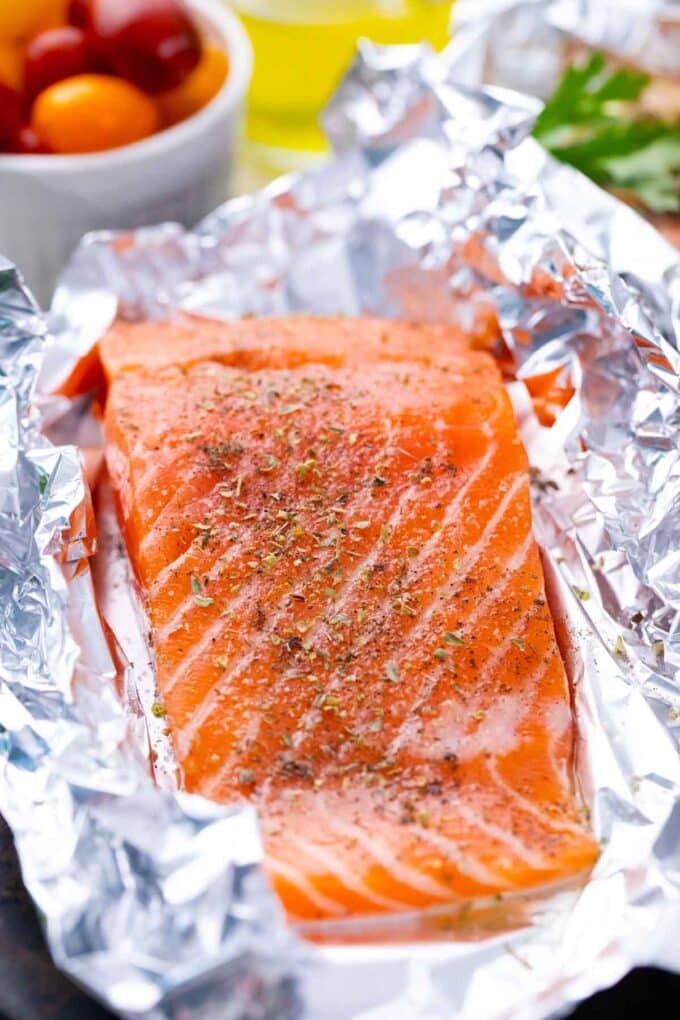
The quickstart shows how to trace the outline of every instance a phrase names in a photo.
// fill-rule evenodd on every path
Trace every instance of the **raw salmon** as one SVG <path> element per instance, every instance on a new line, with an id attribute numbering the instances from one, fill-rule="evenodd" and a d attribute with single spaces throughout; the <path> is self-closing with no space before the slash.
<path id="1" fill-rule="evenodd" d="M 269 872 L 289 915 L 304 920 L 399 912 L 538 887 L 587 872 L 597 855 L 572 776 L 575 734 L 568 681 L 556 641 L 532 528 L 527 458 L 494 360 L 442 331 L 372 322 L 293 320 L 229 325 L 213 347 L 202 333 L 193 355 L 185 329 L 158 325 L 118 330 L 104 346 L 103 360 L 111 382 L 106 411 L 107 459 L 127 547 L 147 606 L 160 691 L 186 788 L 224 802 L 247 796 L 260 810 Z M 121 336 L 139 341 L 129 358 Z M 234 350 L 249 354 L 234 368 Z"/>
<path id="2" fill-rule="evenodd" d="M 116 323 L 99 344 L 99 356 L 109 381 L 126 371 L 155 371 L 169 365 L 187 367 L 209 360 L 249 370 L 265 368 L 291 368 L 311 361 L 333 366 L 358 365 L 377 360 L 429 360 L 446 359 L 452 351 L 467 350 L 470 346 L 467 336 L 453 325 L 430 326 L 425 334 L 418 325 L 388 322 L 377 318 L 329 319 L 306 317 L 279 319 L 245 319 L 231 322 L 195 316 L 183 316 L 175 322 L 159 329 L 157 323 Z"/>

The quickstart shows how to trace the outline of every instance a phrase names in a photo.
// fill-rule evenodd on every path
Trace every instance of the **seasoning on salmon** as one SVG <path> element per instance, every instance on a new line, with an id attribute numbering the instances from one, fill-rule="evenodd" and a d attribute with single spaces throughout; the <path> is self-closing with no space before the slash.
<path id="1" fill-rule="evenodd" d="M 111 382 L 106 412 L 107 458 L 127 547 L 147 605 L 159 687 L 186 788 L 222 802 L 248 797 L 260 811 L 269 873 L 291 917 L 305 920 L 401 911 L 538 887 L 587 872 L 597 856 L 573 779 L 574 729 L 567 678 L 557 645 L 531 520 L 527 459 L 498 370 L 490 357 L 453 342 L 446 353 L 440 332 L 381 323 L 385 343 L 358 354 L 351 321 L 288 320 L 254 329 L 246 368 L 207 349 L 194 361 L 174 327 L 149 326 L 135 368 L 103 351 Z M 243 338 L 248 324 L 230 325 Z"/>

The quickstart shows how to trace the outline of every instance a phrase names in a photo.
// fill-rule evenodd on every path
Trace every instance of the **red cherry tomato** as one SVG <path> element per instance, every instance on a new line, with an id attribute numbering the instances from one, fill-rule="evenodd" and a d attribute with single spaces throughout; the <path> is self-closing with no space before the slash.
<path id="1" fill-rule="evenodd" d="M 25 91 L 30 100 L 52 84 L 65 78 L 85 73 L 94 69 L 85 34 L 81 29 L 69 25 L 43 32 L 38 35 L 28 44 L 25 57 Z"/>
<path id="2" fill-rule="evenodd" d="M 23 102 L 21 93 L 0 81 L 0 148 L 5 149 L 12 145 L 21 127 Z"/>
<path id="3" fill-rule="evenodd" d="M 15 153 L 26 154 L 48 154 L 52 151 L 38 136 L 30 125 L 24 125 L 19 131 L 15 138 L 11 151 Z"/>
<path id="4" fill-rule="evenodd" d="M 86 12 L 84 0 L 75 0 L 70 15 L 80 23 L 85 13 L 87 34 L 96 57 L 108 71 L 131 82 L 148 93 L 156 93 L 177 87 L 198 64 L 201 56 L 201 45 L 198 33 L 181 0 L 88 0 Z"/>
<path id="5" fill-rule="evenodd" d="M 90 0 L 70 0 L 67 9 L 67 17 L 70 24 L 83 29 L 87 27 L 89 16 Z"/>

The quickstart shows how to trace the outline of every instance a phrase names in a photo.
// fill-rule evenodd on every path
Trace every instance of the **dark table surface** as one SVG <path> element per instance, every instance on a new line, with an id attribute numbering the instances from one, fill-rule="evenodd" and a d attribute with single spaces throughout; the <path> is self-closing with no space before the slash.
<path id="1" fill-rule="evenodd" d="M 56 970 L 49 957 L 35 912 L 22 885 L 12 840 L 4 821 L 0 817 L 0 1020 L 112 1020 L 112 1015 L 91 1000 Z M 593 1020 L 611 1016 L 617 1020 L 638 1020 L 647 1014 L 660 1017 L 677 1015 L 677 1004 L 680 993 L 680 977 L 649 969 L 640 969 L 633 972 L 613 989 L 596 995 L 578 1008 L 572 1016 L 574 1020 Z M 675 1004 L 669 1014 L 668 1003 Z"/>

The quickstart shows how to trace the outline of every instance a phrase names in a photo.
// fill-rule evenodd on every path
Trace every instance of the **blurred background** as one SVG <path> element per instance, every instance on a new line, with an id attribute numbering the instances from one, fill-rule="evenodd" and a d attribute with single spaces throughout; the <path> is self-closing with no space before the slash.
<path id="1" fill-rule="evenodd" d="M 615 0 L 340 0 L 0 0 L 0 251 L 20 266 L 42 304 L 48 303 L 57 275 L 84 233 L 97 229 L 124 229 L 171 220 L 192 226 L 228 197 L 255 190 L 282 173 L 305 168 L 327 157 L 328 148 L 319 118 L 349 67 L 361 38 L 388 45 L 426 44 L 449 55 L 467 49 L 473 56 L 455 65 L 464 68 L 464 85 L 489 83 L 533 94 L 547 103 L 533 133 L 546 148 L 648 216 L 678 246 L 680 241 L 680 9 L 651 0 L 627 0 L 624 17 L 618 18 Z"/>
<path id="2" fill-rule="evenodd" d="M 328 149 L 319 121 L 321 113 L 353 59 L 359 39 L 366 38 L 381 44 L 410 44 L 427 42 L 440 51 L 448 42 L 452 0 L 238 0 L 232 6 L 242 20 L 253 46 L 254 64 L 246 124 L 246 139 L 235 184 L 236 191 L 250 190 L 279 173 L 303 167 L 323 155 Z"/>

